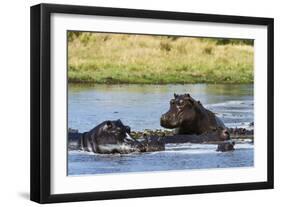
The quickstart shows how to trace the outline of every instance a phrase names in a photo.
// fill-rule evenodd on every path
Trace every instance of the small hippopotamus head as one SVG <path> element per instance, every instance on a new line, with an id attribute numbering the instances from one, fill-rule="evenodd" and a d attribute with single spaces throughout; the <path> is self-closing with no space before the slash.
<path id="1" fill-rule="evenodd" d="M 223 152 L 231 151 L 235 150 L 234 148 L 235 142 L 233 141 L 229 141 L 231 142 L 226 142 L 218 144 L 217 149 L 216 151 Z"/>
<path id="2" fill-rule="evenodd" d="M 102 123 L 97 133 L 97 137 L 98 137 L 100 142 L 108 143 L 112 143 L 112 144 L 116 143 L 125 142 L 128 140 L 128 141 L 132 139 L 129 134 L 130 134 L 131 130 L 130 127 L 123 124 L 120 119 L 116 120 L 109 120 Z"/>
<path id="3" fill-rule="evenodd" d="M 162 115 L 160 121 L 160 125 L 163 127 L 172 129 L 175 128 L 179 127 L 184 123 L 193 123 L 194 120 L 198 118 L 198 114 L 200 114 L 203 107 L 202 106 L 200 102 L 198 102 L 192 98 L 189 94 L 185 94 L 181 95 L 174 94 L 174 98 L 170 100 L 170 107 L 169 111 Z"/>

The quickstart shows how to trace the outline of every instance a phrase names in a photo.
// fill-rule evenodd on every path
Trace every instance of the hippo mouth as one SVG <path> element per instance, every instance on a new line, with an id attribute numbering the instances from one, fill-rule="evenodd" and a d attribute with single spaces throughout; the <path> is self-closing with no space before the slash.
<path id="1" fill-rule="evenodd" d="M 140 150 L 143 146 L 139 141 L 133 138 L 127 133 L 126 134 L 126 135 L 123 141 L 124 141 L 123 145 L 129 147 L 130 147 L 136 150 L 136 151 Z"/>
<path id="2" fill-rule="evenodd" d="M 127 132 L 125 135 L 124 141 L 125 143 L 136 142 L 136 140 L 131 137 Z"/>

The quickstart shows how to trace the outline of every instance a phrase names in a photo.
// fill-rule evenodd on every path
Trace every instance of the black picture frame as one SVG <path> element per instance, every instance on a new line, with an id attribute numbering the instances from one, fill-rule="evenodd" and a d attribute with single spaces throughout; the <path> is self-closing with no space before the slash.
<path id="1" fill-rule="evenodd" d="M 35 202 L 44 203 L 79 201 L 126 198 L 188 194 L 203 193 L 265 189 L 272 189 L 274 186 L 274 150 L 273 144 L 274 120 L 274 87 L 273 55 L 274 33 L 274 20 L 270 18 L 205 14 L 146 10 L 96 7 L 67 5 L 45 4 L 40 4 L 31 7 L 31 34 L 30 38 L 31 46 L 31 112 L 31 146 L 30 159 L 31 163 L 30 186 L 30 199 Z M 50 168 L 51 170 L 50 155 L 51 144 L 50 142 L 51 116 L 50 112 L 51 102 L 50 79 L 51 79 L 50 68 L 50 29 L 50 15 L 53 13 L 61 13 L 91 15 L 141 18 L 188 21 L 216 23 L 231 23 L 236 24 L 259 25 L 267 26 L 267 39 L 268 43 L 267 52 L 267 72 L 268 76 L 267 85 L 267 108 L 268 117 L 267 122 L 268 131 L 267 138 L 267 182 L 255 182 L 232 184 L 227 184 L 196 186 L 145 189 L 114 191 L 65 194 L 50 194 Z"/>

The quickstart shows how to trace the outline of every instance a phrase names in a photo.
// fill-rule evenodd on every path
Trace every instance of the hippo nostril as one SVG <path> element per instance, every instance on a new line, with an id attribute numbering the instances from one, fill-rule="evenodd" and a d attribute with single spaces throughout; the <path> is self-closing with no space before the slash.
<path id="1" fill-rule="evenodd" d="M 224 134 L 227 136 L 226 139 L 230 139 L 230 133 L 226 130 L 225 129 Z"/>

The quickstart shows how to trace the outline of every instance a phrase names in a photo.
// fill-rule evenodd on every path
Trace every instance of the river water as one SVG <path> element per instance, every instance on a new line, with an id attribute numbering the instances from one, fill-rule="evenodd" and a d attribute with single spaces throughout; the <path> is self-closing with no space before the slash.
<path id="1" fill-rule="evenodd" d="M 167 111 L 169 107 L 169 101 L 173 96 L 174 93 L 190 93 L 195 99 L 200 100 L 204 106 L 217 114 L 223 121 L 227 127 L 243 127 L 248 128 L 250 123 L 254 121 L 253 108 L 253 85 L 238 85 L 187 84 L 183 85 L 96 85 L 92 86 L 86 85 L 70 85 L 68 92 L 68 127 L 77 129 L 81 132 L 89 130 L 105 120 L 110 120 L 121 119 L 124 124 L 130 126 L 133 131 L 140 131 L 146 129 L 161 129 L 159 121 L 161 114 Z M 236 145 L 233 152 L 220 153 L 215 151 L 217 145 L 203 144 L 168 144 L 165 151 L 161 152 L 123 155 L 101 155 L 90 153 L 75 151 L 69 151 L 68 155 L 68 175 L 76 175 L 131 172 L 156 171 L 198 169 L 236 167 L 246 167 L 253 166 L 254 146 L 249 142 L 245 141 L 245 143 Z"/>

